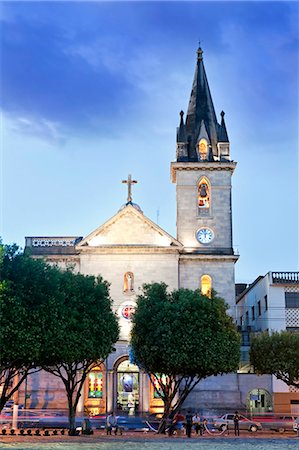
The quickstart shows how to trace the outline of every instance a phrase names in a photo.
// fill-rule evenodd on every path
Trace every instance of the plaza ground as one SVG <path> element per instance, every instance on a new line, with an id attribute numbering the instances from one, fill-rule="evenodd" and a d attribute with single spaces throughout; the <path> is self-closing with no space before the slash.
<path id="1" fill-rule="evenodd" d="M 90 436 L 78 435 L 80 436 L 57 435 L 53 435 L 53 431 L 50 429 L 50 436 L 35 436 L 19 435 L 18 430 L 16 435 L 0 435 L 0 446 L 3 444 L 27 443 L 36 444 L 42 443 L 43 445 L 47 443 L 66 443 L 81 444 L 109 442 L 149 442 L 151 441 L 156 442 L 167 441 L 171 442 L 182 441 L 188 442 L 193 440 L 206 442 L 215 440 L 224 442 L 228 440 L 253 440 L 258 440 L 291 441 L 299 445 L 299 438 L 296 433 L 292 432 L 278 433 L 279 432 L 267 431 L 253 433 L 246 431 L 240 431 L 240 436 L 236 437 L 232 431 L 221 435 L 217 433 L 211 435 L 205 434 L 202 438 L 193 432 L 191 439 L 188 439 L 185 434 L 171 436 L 158 434 L 153 432 L 142 432 L 128 431 L 121 435 L 117 435 L 107 436 L 105 430 L 95 430 L 94 434 Z"/>

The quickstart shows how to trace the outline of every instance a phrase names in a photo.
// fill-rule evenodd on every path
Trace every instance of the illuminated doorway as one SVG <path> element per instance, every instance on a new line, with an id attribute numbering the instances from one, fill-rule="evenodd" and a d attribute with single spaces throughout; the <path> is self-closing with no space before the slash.
<path id="1" fill-rule="evenodd" d="M 248 411 L 252 414 L 261 414 L 265 413 L 272 412 L 273 409 L 272 398 L 269 392 L 264 389 L 258 389 L 258 388 L 250 391 L 247 395 L 247 407 Z"/>
<path id="2" fill-rule="evenodd" d="M 137 366 L 131 363 L 126 359 L 119 364 L 117 368 L 117 409 L 121 411 L 125 411 L 130 414 L 134 414 L 139 408 L 139 370 Z"/>

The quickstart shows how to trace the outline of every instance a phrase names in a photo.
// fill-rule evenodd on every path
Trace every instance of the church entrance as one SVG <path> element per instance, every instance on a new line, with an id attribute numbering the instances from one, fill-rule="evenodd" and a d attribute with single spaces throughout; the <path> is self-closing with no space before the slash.
<path id="1" fill-rule="evenodd" d="M 272 398 L 269 392 L 264 389 L 260 389 L 256 388 L 258 389 L 254 389 L 247 394 L 247 406 L 248 412 L 249 410 L 251 414 L 262 414 L 272 412 L 273 409 Z"/>
<path id="2" fill-rule="evenodd" d="M 128 359 L 127 359 L 119 363 L 117 370 L 117 409 L 119 412 L 123 411 L 133 415 L 139 408 L 139 400 L 140 378 L 139 368 L 135 365 L 130 363 Z"/>

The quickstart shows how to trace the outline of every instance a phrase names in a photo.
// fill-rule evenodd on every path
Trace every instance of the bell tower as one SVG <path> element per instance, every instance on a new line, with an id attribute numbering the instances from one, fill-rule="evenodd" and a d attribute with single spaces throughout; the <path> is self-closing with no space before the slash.
<path id="1" fill-rule="evenodd" d="M 220 123 L 218 123 L 208 83 L 203 61 L 203 52 L 200 47 L 197 51 L 197 59 L 195 73 L 187 113 L 185 121 L 183 111 L 180 112 L 180 122 L 177 132 L 176 161 L 171 164 L 171 172 L 172 180 L 176 185 L 177 223 L 177 238 L 184 246 L 180 256 L 179 286 L 193 289 L 201 288 L 202 292 L 210 292 L 212 288 L 232 306 L 235 300 L 234 287 L 234 265 L 238 258 L 233 252 L 232 228 L 231 177 L 237 164 L 230 158 L 230 147 L 224 117 L 222 110 Z M 207 288 L 207 280 L 211 281 Z"/>

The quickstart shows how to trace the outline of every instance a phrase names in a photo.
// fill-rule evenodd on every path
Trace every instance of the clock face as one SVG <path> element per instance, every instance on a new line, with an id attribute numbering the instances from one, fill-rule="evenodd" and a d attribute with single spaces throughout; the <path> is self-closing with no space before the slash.
<path id="1" fill-rule="evenodd" d="M 214 236 L 214 234 L 212 230 L 208 228 L 200 228 L 196 233 L 197 240 L 202 244 L 208 244 L 213 240 Z"/>

